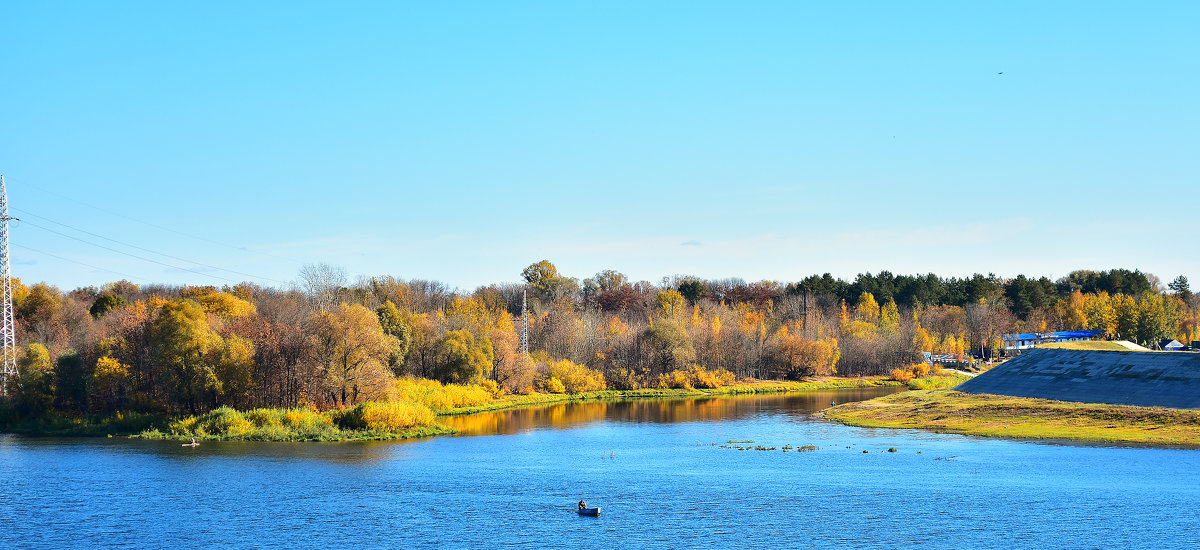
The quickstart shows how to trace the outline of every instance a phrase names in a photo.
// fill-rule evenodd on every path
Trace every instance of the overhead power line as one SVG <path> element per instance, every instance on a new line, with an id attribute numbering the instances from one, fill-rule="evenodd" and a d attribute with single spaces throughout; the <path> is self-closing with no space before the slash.
<path id="1" fill-rule="evenodd" d="M 23 209 L 13 208 L 26 216 L 31 216 L 48 222 L 66 228 L 114 243 L 124 246 L 158 255 L 167 258 L 188 263 L 207 268 L 261 280 L 269 281 L 286 285 L 284 281 L 215 266 L 160 252 L 111 238 L 47 218 Z M 35 227 L 42 227 L 29 223 Z"/>
<path id="2" fill-rule="evenodd" d="M 234 283 L 242 282 L 239 281 L 193 269 L 178 266 L 133 254 L 86 240 L 75 236 L 64 233 L 26 221 L 25 220 L 24 224 L 32 226 L 36 228 L 103 249 L 137 259 L 175 269 L 185 271 L 212 278 Z"/>
<path id="3" fill-rule="evenodd" d="M 108 210 L 87 202 L 47 189 L 31 185 L 27 185 L 26 187 L 39 191 L 82 206 L 102 212 L 106 215 L 118 217 L 154 228 L 197 240 L 236 250 L 240 252 L 269 257 L 301 264 L 301 260 L 273 254 L 261 251 L 252 251 L 247 248 L 219 241 L 209 238 L 181 231 L 126 215 L 120 212 Z"/>
<path id="4" fill-rule="evenodd" d="M 131 275 L 106 268 L 96 266 L 68 258 L 59 255 L 18 244 L 12 244 L 13 247 L 19 248 L 58 259 L 64 261 L 97 270 L 115 274 L 127 278 L 139 279 L 148 282 L 154 282 L 152 279 Z"/>

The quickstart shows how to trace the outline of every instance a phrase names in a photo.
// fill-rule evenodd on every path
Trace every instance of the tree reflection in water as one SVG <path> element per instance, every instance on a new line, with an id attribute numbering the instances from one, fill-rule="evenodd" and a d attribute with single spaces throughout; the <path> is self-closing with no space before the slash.
<path id="1" fill-rule="evenodd" d="M 600 421 L 669 423 L 736 420 L 766 414 L 806 417 L 829 406 L 832 402 L 843 403 L 863 400 L 904 390 L 897 387 L 822 391 L 785 394 L 701 397 L 662 399 L 644 399 L 624 401 L 596 401 L 564 403 L 440 418 L 441 422 L 466 436 L 483 435 L 506 435 L 520 433 L 534 429 L 564 429 Z"/>

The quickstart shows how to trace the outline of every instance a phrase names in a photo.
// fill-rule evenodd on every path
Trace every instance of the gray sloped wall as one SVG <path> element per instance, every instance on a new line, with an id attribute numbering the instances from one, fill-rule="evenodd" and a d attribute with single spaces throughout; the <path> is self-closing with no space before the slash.
<path id="1" fill-rule="evenodd" d="M 1033 349 L 957 386 L 958 391 L 1070 401 L 1195 409 L 1200 408 L 1200 353 L 1163 352 L 1086 351 L 1054 349 Z"/>

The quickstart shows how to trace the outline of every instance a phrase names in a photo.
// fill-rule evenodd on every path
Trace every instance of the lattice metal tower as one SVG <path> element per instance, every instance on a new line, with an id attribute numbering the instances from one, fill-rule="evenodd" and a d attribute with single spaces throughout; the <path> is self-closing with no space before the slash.
<path id="1" fill-rule="evenodd" d="M 519 348 L 520 358 L 523 364 L 527 364 L 529 359 L 528 330 L 527 294 L 527 291 L 523 291 L 521 317 L 522 315 Z"/>
<path id="2" fill-rule="evenodd" d="M 0 340 L 3 350 L 2 364 L 0 364 L 0 394 L 5 393 L 9 379 L 17 374 L 16 365 L 16 344 L 12 287 L 9 254 L 8 221 L 17 219 L 8 215 L 6 188 L 3 175 L 0 175 L 0 280 L 0 311 L 2 322 Z"/>

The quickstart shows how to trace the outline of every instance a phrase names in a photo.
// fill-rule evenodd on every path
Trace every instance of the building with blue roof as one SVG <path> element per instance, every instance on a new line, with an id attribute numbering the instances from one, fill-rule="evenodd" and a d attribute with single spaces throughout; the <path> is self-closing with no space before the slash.
<path id="1" fill-rule="evenodd" d="M 1091 340 L 1104 334 L 1104 331 L 1090 330 L 1081 330 L 1077 331 L 1064 331 L 1032 333 L 1006 334 L 1002 336 L 1005 352 L 1020 351 L 1034 348 L 1037 344 L 1048 343 Z"/>

